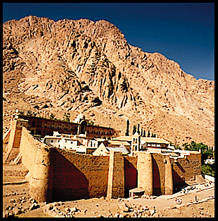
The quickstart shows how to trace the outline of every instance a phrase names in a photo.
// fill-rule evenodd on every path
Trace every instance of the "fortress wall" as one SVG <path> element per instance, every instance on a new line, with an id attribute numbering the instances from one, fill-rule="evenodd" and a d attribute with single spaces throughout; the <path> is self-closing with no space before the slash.
<path id="1" fill-rule="evenodd" d="M 34 139 L 23 126 L 20 147 L 22 155 L 22 163 L 31 171 L 32 182 L 30 183 L 32 194 L 39 198 L 37 191 L 41 193 L 41 200 L 50 199 L 54 201 L 97 197 L 106 196 L 107 194 L 109 182 L 108 183 L 109 167 L 109 156 L 97 156 L 77 154 L 72 151 L 61 150 L 53 148 L 49 148 L 49 154 L 41 154 L 43 159 L 47 160 L 50 167 L 42 167 L 41 163 L 36 161 L 37 150 L 41 153 L 40 149 L 45 149 L 45 145 Z M 196 153 L 190 155 L 186 158 L 178 159 L 177 164 L 173 159 L 169 159 L 172 165 L 173 184 L 174 188 L 179 185 L 184 184 L 184 182 L 193 178 L 197 175 L 201 174 L 201 155 Z M 121 156 L 123 159 L 122 168 L 120 168 L 120 176 L 124 176 L 124 182 L 120 183 L 119 176 L 113 176 L 111 185 L 112 187 L 112 196 L 115 196 L 113 188 L 125 189 L 125 196 L 128 196 L 129 190 L 138 186 L 138 179 L 137 156 Z M 173 188 L 166 190 L 165 184 L 169 185 L 170 181 L 170 177 L 164 176 L 171 173 L 166 173 L 165 156 L 157 153 L 152 153 L 152 163 L 153 173 L 152 178 L 153 194 L 156 195 L 171 193 Z M 121 164 L 115 162 L 116 158 L 114 158 L 114 167 Z M 116 160 L 120 160 L 120 156 Z M 113 171 L 117 171 L 115 167 Z M 40 175 L 40 179 L 36 177 Z M 41 171 L 40 174 L 37 169 Z"/>
<path id="2" fill-rule="evenodd" d="M 172 174 L 173 190 L 175 191 L 176 188 L 180 186 L 185 184 L 185 181 L 189 181 L 191 179 L 195 179 L 196 175 L 200 175 L 201 173 L 201 154 L 199 153 L 190 153 L 192 154 L 188 155 L 186 159 L 185 158 L 181 158 L 177 159 L 177 162 L 174 162 L 174 160 L 170 158 L 170 160 L 172 167 Z M 152 155 L 153 161 L 152 159 L 153 167 L 153 194 L 156 195 L 162 194 L 166 194 L 165 192 L 168 187 L 165 185 L 167 185 L 171 182 L 170 179 L 169 175 L 165 174 L 166 173 L 165 168 L 166 170 L 166 166 L 164 161 L 166 156 L 155 153 L 153 153 Z"/>
<path id="3" fill-rule="evenodd" d="M 137 153 L 138 158 L 137 161 L 138 179 L 138 188 L 142 189 L 144 190 L 144 194 L 149 195 L 153 195 L 153 159 L 151 153 L 147 152 L 142 152 L 142 151 Z"/>
<path id="4" fill-rule="evenodd" d="M 172 171 L 173 189 L 175 190 L 176 187 L 185 184 L 185 181 L 195 178 L 195 176 L 201 174 L 201 155 L 197 153 L 192 153 L 186 158 L 188 159 L 183 158 L 179 159 L 177 163 L 172 159 L 170 160 L 172 167 Z M 170 181 L 170 177 L 167 176 L 165 169 L 166 166 L 164 162 L 166 156 L 157 153 L 153 153 L 152 156 L 153 178 L 153 195 L 159 195 L 166 194 L 167 188 L 164 184 L 168 185 Z M 124 156 L 124 165 L 125 171 L 124 169 L 125 183 L 125 196 L 129 196 L 128 195 L 129 190 L 138 187 L 137 178 L 138 174 L 137 167 L 137 157 L 131 156 Z"/>
<path id="5" fill-rule="evenodd" d="M 49 151 L 49 161 L 50 167 L 42 167 L 39 160 L 35 160 L 35 170 L 35 176 L 40 176 L 40 178 L 34 178 L 34 172 L 32 176 L 31 189 L 31 193 L 36 199 L 52 199 L 52 201 L 67 200 L 107 196 L 113 198 L 124 196 L 124 189 L 125 191 L 125 196 L 128 196 L 129 190 L 138 186 L 138 169 L 140 168 L 138 164 L 138 158 L 135 156 L 122 156 L 119 154 L 114 154 L 114 157 L 102 156 L 82 155 L 69 151 L 50 148 Z M 152 183 L 151 186 L 153 195 L 172 194 L 175 187 L 181 184 L 197 175 L 201 174 L 201 169 L 199 165 L 201 161 L 200 154 L 192 154 L 186 158 L 178 159 L 178 163 L 175 162 L 167 156 L 153 153 L 151 156 L 152 163 Z M 140 181 L 143 185 L 151 182 L 148 180 L 146 181 L 147 176 L 140 178 Z M 42 157 L 47 159 L 46 154 L 42 153 Z M 41 193 L 41 198 L 39 197 Z"/>
<path id="6" fill-rule="evenodd" d="M 172 160 L 171 158 L 171 163 L 173 163 L 172 167 L 173 169 L 173 182 L 175 187 L 184 184 L 186 180 L 187 181 L 193 179 L 195 179 L 196 175 L 201 175 L 201 153 L 191 153 L 190 155 L 186 156 L 188 158 L 184 159 L 186 158 L 177 159 L 178 162 L 174 162 L 173 158 Z"/>
<path id="7" fill-rule="evenodd" d="M 119 197 L 123 198 L 125 193 L 124 189 L 125 189 L 124 181 L 125 183 L 124 176 L 124 159 L 121 152 L 110 151 L 109 166 L 108 179 L 107 194 L 107 198 L 119 198 Z"/>
<path id="8" fill-rule="evenodd" d="M 9 137 L 8 136 L 6 140 L 5 138 L 5 142 L 7 139 L 7 143 L 5 143 L 5 147 L 4 148 L 5 150 L 3 162 L 5 163 L 9 162 L 9 157 L 10 155 L 14 155 L 15 154 L 11 152 L 18 152 L 16 151 L 12 151 L 14 145 L 14 141 L 16 137 L 16 133 L 17 121 L 12 121 L 10 126 L 10 130 Z"/>
<path id="9" fill-rule="evenodd" d="M 10 128 L 4 135 L 3 138 L 3 152 L 6 152 L 6 147 L 9 141 L 11 130 Z"/>
<path id="10" fill-rule="evenodd" d="M 40 202 L 48 201 L 48 202 L 52 200 L 52 186 L 53 182 L 52 177 L 52 171 L 50 165 L 50 149 L 47 145 L 40 142 L 33 138 L 33 137 L 28 130 L 24 127 L 22 129 L 22 134 L 20 144 L 20 152 L 22 156 L 22 162 L 25 167 L 29 170 L 29 172 L 26 178 L 28 179 L 30 187 L 30 195 L 35 199 Z"/>
<path id="11" fill-rule="evenodd" d="M 74 153 L 72 151 L 58 150 L 52 147 L 50 158 L 53 170 L 53 200 L 68 200 L 85 198 L 106 196 L 107 192 L 108 180 L 109 158 L 108 156 L 103 157 L 101 156 L 83 155 Z"/>
<path id="12" fill-rule="evenodd" d="M 26 126 L 26 121 L 24 120 L 15 120 L 11 122 L 10 130 L 7 135 L 6 133 L 3 143 L 5 144 L 3 144 L 5 152 L 4 154 L 4 158 L 3 162 L 6 163 L 13 161 L 17 156 L 19 154 L 20 150 L 19 151 L 21 138 L 22 128 L 25 124 Z"/>
<path id="13" fill-rule="evenodd" d="M 153 153 L 152 156 L 153 175 L 153 194 L 156 195 L 161 195 L 165 194 L 165 173 L 164 156 L 162 155 L 157 153 Z"/>
<path id="14" fill-rule="evenodd" d="M 138 175 L 137 168 L 137 157 L 135 156 L 124 156 L 124 175 L 125 191 L 125 195 L 126 197 L 129 196 L 129 190 L 137 187 L 137 179 Z"/>
<path id="15" fill-rule="evenodd" d="M 176 187 L 183 184 L 187 181 L 201 174 L 201 153 L 192 152 L 187 156 L 183 158 L 178 158 L 176 162 L 167 156 L 152 152 L 149 163 L 145 153 L 140 153 L 140 163 L 137 156 L 123 156 L 119 153 L 110 154 L 110 156 L 97 156 L 77 154 L 72 151 L 63 150 L 50 147 L 34 139 L 26 127 L 27 121 L 20 119 L 12 123 L 10 130 L 4 137 L 4 143 L 7 144 L 6 148 L 9 158 L 15 153 L 16 156 L 19 152 L 22 156 L 22 162 L 29 171 L 30 191 L 31 196 L 39 201 L 51 201 L 79 199 L 105 196 L 114 197 L 124 197 L 124 191 L 127 197 L 129 190 L 139 186 L 139 182 L 144 187 L 149 188 L 154 195 L 165 194 L 171 194 Z M 147 168 L 150 172 L 150 180 L 146 180 L 148 176 L 145 175 L 143 169 Z M 143 159 L 143 154 L 145 158 L 146 164 Z M 141 176 L 143 177 L 139 177 L 139 168 Z"/>
<path id="16" fill-rule="evenodd" d="M 45 147 L 46 145 L 34 139 L 33 137 L 28 130 L 24 127 L 22 129 L 22 134 L 20 144 L 20 151 L 22 155 L 22 162 L 26 168 L 30 171 L 32 171 L 33 166 L 35 161 L 37 150 L 37 149 L 41 147 Z"/>

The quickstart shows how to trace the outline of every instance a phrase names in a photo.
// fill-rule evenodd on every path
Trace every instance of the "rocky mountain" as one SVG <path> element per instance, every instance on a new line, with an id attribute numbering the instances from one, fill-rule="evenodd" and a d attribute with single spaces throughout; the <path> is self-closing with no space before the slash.
<path id="1" fill-rule="evenodd" d="M 3 123 L 4 131 L 8 128 L 12 114 L 18 109 L 25 112 L 30 111 L 37 116 L 48 117 L 52 115 L 59 119 L 64 119 L 68 114 L 73 121 L 79 113 L 83 113 L 88 119 L 98 125 L 115 127 L 124 134 L 126 130 L 126 119 L 130 120 L 130 133 L 133 126 L 139 124 L 147 131 L 149 130 L 170 141 L 175 144 L 179 144 L 193 140 L 197 142 L 202 142 L 211 146 L 214 145 L 214 81 L 210 81 L 201 79 L 197 80 L 192 76 L 184 72 L 177 63 L 158 53 L 150 53 L 144 52 L 140 49 L 129 44 L 119 29 L 112 24 L 104 20 L 94 22 L 86 19 L 74 20 L 60 20 L 56 22 L 47 18 L 41 18 L 33 16 L 29 16 L 18 20 L 7 21 L 3 25 Z"/>

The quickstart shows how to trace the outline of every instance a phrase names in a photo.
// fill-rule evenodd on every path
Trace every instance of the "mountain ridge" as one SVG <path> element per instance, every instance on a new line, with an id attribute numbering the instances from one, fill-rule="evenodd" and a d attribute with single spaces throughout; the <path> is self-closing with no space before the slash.
<path id="1" fill-rule="evenodd" d="M 140 123 L 146 130 L 150 130 L 162 137 L 169 139 L 171 142 L 179 144 L 193 140 L 197 142 L 203 142 L 209 145 L 214 145 L 214 81 L 196 79 L 191 75 L 186 73 L 181 69 L 179 64 L 158 53 L 148 53 L 139 48 L 129 45 L 124 36 L 116 26 L 104 20 L 94 22 L 88 19 L 72 20 L 60 20 L 56 21 L 46 18 L 39 18 L 35 16 L 30 16 L 17 20 L 6 21 L 3 25 L 3 78 L 4 96 L 3 109 L 4 118 L 3 127 L 8 127 L 10 117 L 14 112 L 16 108 L 23 110 L 30 110 L 41 116 L 49 116 L 52 112 L 58 118 L 63 119 L 65 113 L 70 113 L 71 120 L 75 119 L 76 115 L 82 111 L 89 119 L 103 126 L 111 126 L 125 133 L 126 119 L 130 119 L 130 126 Z M 174 127 L 174 122 L 178 122 Z"/>

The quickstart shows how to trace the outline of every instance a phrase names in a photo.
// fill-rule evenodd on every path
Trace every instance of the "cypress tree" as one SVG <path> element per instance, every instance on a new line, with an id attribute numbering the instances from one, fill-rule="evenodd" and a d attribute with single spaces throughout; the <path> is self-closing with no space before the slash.
<path id="1" fill-rule="evenodd" d="M 149 129 L 147 136 L 150 137 L 150 131 Z"/>
<path id="2" fill-rule="evenodd" d="M 129 136 L 129 120 L 127 118 L 127 125 L 126 132 L 125 136 Z"/>
<path id="3" fill-rule="evenodd" d="M 134 124 L 133 129 L 133 136 L 136 132 L 136 126 Z"/>
<path id="4" fill-rule="evenodd" d="M 138 126 L 137 133 L 140 134 L 140 124 L 138 124 Z"/>

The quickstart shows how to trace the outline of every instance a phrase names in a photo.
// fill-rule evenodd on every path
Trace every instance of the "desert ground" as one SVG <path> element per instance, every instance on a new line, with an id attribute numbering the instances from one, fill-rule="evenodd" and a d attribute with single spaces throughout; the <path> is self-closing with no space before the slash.
<path id="1" fill-rule="evenodd" d="M 30 197 L 29 192 L 29 185 L 27 181 L 25 181 L 25 176 L 28 172 L 22 164 L 17 165 L 3 165 L 3 217 L 82 217 L 115 217 L 117 218 L 126 217 L 189 217 L 193 218 L 200 217 L 215 217 L 215 186 L 213 182 L 204 180 L 200 183 L 195 183 L 194 181 L 187 186 L 172 195 L 152 196 L 143 196 L 140 198 L 134 198 L 132 197 L 128 198 L 108 199 L 104 197 L 61 202 L 43 203 L 39 203 Z"/>

